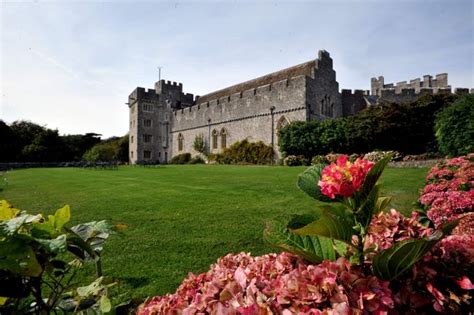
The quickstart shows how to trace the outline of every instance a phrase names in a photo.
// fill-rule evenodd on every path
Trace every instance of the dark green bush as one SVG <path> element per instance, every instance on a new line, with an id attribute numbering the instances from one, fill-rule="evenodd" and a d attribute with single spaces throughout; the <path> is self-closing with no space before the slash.
<path id="1" fill-rule="evenodd" d="M 185 153 L 174 156 L 169 163 L 172 164 L 188 164 L 191 160 L 191 154 L 189 153 Z"/>
<path id="2" fill-rule="evenodd" d="M 437 115 L 435 125 L 435 133 L 439 148 L 441 153 L 456 156 L 465 155 L 474 151 L 474 95 L 465 95 L 459 99 L 452 105 L 447 107 Z"/>
<path id="3" fill-rule="evenodd" d="M 435 137 L 433 132 L 435 116 L 439 111 L 455 101 L 457 96 L 453 95 L 437 94 L 423 96 L 413 102 L 405 104 L 383 103 L 377 106 L 370 107 L 353 116 L 320 122 L 315 121 L 305 122 L 300 121 L 291 123 L 279 131 L 279 145 L 283 156 L 296 155 L 302 155 L 310 159 L 314 156 L 327 154 L 332 152 L 343 153 L 364 153 L 378 150 L 385 151 L 398 151 L 405 154 L 416 154 L 435 151 L 436 147 Z"/>
<path id="4" fill-rule="evenodd" d="M 205 160 L 199 156 L 196 156 L 192 158 L 189 162 L 189 164 L 205 164 Z"/>

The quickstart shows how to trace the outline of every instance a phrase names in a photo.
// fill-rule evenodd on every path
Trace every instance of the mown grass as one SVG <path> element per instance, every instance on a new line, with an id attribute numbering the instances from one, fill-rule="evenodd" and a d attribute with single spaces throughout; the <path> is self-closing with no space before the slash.
<path id="1" fill-rule="evenodd" d="M 261 240 L 265 222 L 273 218 L 309 211 L 317 206 L 314 201 L 296 188 L 296 176 L 303 171 L 304 167 L 220 166 L 192 165 L 186 166 L 164 166 L 156 168 L 141 168 L 125 167 L 118 170 L 96 170 L 65 168 L 57 169 L 34 169 L 18 170 L 7 173 L 8 185 L 0 194 L 0 198 L 8 200 L 17 207 L 34 213 L 38 212 L 51 213 L 68 203 L 72 208 L 73 223 L 106 219 L 116 223 L 125 223 L 129 228 L 121 235 L 113 235 L 104 248 L 103 259 L 104 274 L 119 280 L 121 291 L 129 292 L 131 296 L 140 298 L 174 291 L 188 272 L 200 273 L 207 270 L 209 265 L 227 253 L 245 251 L 257 255 L 274 251 Z M 382 178 L 384 185 L 384 193 L 394 195 L 393 206 L 408 214 L 423 184 L 427 169 L 387 169 Z"/>

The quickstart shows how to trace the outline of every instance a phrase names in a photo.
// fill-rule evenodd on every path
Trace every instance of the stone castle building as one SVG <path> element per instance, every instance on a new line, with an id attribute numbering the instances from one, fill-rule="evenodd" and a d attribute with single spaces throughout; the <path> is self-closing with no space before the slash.
<path id="1" fill-rule="evenodd" d="M 419 79 L 393 84 L 384 84 L 384 77 L 372 78 L 371 91 L 355 90 L 344 90 L 340 91 L 330 54 L 322 49 L 316 59 L 214 92 L 199 97 L 183 92 L 183 84 L 162 80 L 155 83 L 155 89 L 136 88 L 130 95 L 128 102 L 130 117 L 130 148 L 129 157 L 131 163 L 144 162 L 154 162 L 167 163 L 173 156 L 183 153 L 199 154 L 192 147 L 195 137 L 203 136 L 208 152 L 217 153 L 237 141 L 247 139 L 252 142 L 261 141 L 274 147 L 275 157 L 278 157 L 277 134 L 279 129 L 293 121 L 322 120 L 352 115 L 364 108 L 375 104 L 380 99 L 399 101 L 411 100 L 425 93 L 449 92 L 451 89 L 447 81 L 447 74 L 438 74 L 434 80 L 431 76 L 425 76 L 423 82 Z M 460 93 L 466 91 L 458 89 Z"/>

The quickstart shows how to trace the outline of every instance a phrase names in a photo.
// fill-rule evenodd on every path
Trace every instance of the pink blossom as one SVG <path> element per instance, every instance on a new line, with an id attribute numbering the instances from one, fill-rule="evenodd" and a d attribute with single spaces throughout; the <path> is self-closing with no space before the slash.
<path id="1" fill-rule="evenodd" d="M 388 282 L 382 281 L 372 276 L 366 276 L 359 270 L 355 268 L 346 260 L 341 258 L 335 262 L 327 261 L 317 265 L 310 264 L 298 257 L 287 253 L 266 255 L 254 258 L 248 254 L 241 253 L 236 255 L 228 255 L 218 260 L 207 273 L 196 276 L 191 274 L 183 282 L 174 294 L 169 294 L 152 298 L 139 307 L 138 314 L 239 314 L 362 314 L 383 313 L 393 308 L 394 302 L 391 291 L 388 287 Z"/>
<path id="2" fill-rule="evenodd" d="M 347 155 L 340 155 L 336 162 L 325 167 L 321 175 L 321 179 L 318 184 L 321 188 L 321 192 L 325 195 L 333 199 L 338 195 L 342 196 L 346 198 L 351 196 L 355 192 L 359 190 L 368 172 L 375 163 L 359 158 L 353 163 L 349 162 Z"/>

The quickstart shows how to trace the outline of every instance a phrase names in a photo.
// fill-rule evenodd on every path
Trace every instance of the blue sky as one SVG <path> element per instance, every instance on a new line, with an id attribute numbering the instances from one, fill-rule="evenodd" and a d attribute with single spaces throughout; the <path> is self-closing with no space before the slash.
<path id="1" fill-rule="evenodd" d="M 136 86 L 151 87 L 158 78 L 157 66 L 162 66 L 162 78 L 183 83 L 185 92 L 200 95 L 315 58 L 319 49 L 326 49 L 332 56 L 340 88 L 369 89 L 371 76 L 384 75 L 386 82 L 396 82 L 448 71 L 450 84 L 454 87 L 474 87 L 474 12 L 473 1 L 452 0 L 440 1 L 426 0 L 382 1 L 327 1 L 205 1 L 169 1 L 151 2 L 113 1 L 1 2 L 1 94 L 0 119 L 9 122 L 19 119 L 26 119 L 58 129 L 63 134 L 98 132 L 105 137 L 127 134 L 128 121 L 127 96 Z"/>

